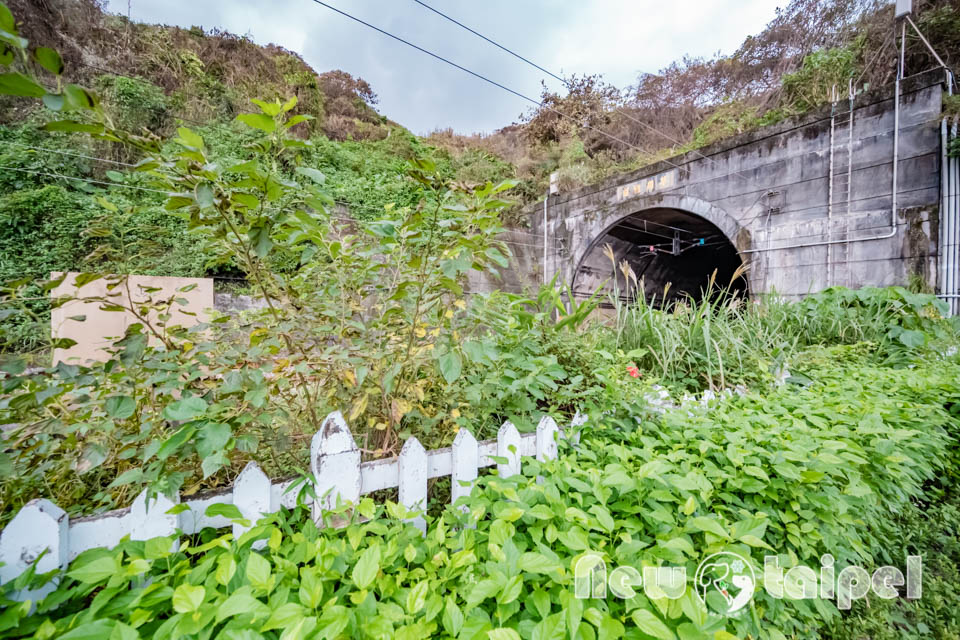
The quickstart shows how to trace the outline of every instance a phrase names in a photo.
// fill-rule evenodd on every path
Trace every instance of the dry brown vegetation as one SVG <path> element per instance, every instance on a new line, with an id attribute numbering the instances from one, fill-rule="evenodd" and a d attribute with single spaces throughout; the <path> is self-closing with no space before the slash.
<path id="1" fill-rule="evenodd" d="M 102 88 L 104 76 L 116 75 L 141 78 L 161 88 L 179 118 L 197 123 L 232 117 L 250 109 L 250 98 L 268 99 L 298 97 L 298 111 L 313 115 L 316 119 L 301 132 L 321 131 L 332 139 L 379 139 L 388 135 L 380 115 L 372 108 L 377 99 L 368 83 L 341 70 L 318 74 L 298 54 L 276 45 L 260 46 L 247 37 L 222 31 L 143 24 L 129 21 L 123 16 L 105 13 L 102 0 L 9 0 L 8 5 L 21 22 L 22 35 L 37 45 L 50 46 L 61 52 L 69 72 L 69 80 Z M 9 112 L 0 114 L 0 120 L 9 122 L 17 119 Z"/>
<path id="2" fill-rule="evenodd" d="M 457 154 L 473 149 L 497 154 L 515 166 L 519 177 L 536 183 L 527 191 L 541 194 L 551 171 L 560 170 L 561 187 L 579 186 L 770 123 L 805 112 L 829 101 L 833 87 L 845 98 L 850 80 L 857 89 L 882 86 L 893 81 L 895 74 L 894 4 L 880 0 L 792 0 L 760 34 L 749 36 L 735 53 L 707 59 L 685 57 L 656 73 L 639 75 L 636 84 L 621 91 L 605 82 L 600 75 L 569 78 L 565 96 L 543 90 L 541 98 L 543 106 L 527 113 L 521 122 L 486 136 L 454 136 L 447 132 L 435 132 L 428 140 Z M 913 17 L 950 67 L 960 59 L 960 8 L 949 0 L 916 0 Z M 908 75 L 938 66 L 919 38 L 908 31 L 906 67 Z"/>
<path id="3" fill-rule="evenodd" d="M 793 0 L 758 34 L 748 37 L 734 53 L 706 59 L 686 57 L 657 72 L 639 76 L 634 85 L 620 90 L 597 75 L 569 77 L 565 95 L 542 90 L 542 104 L 516 122 L 489 135 L 459 135 L 448 129 L 432 132 L 424 141 L 448 154 L 458 179 L 470 183 L 511 176 L 521 179 L 520 197 L 526 202 L 540 198 L 552 171 L 559 171 L 561 189 L 576 188 L 815 108 L 829 101 L 834 86 L 843 97 L 850 82 L 858 89 L 886 85 L 894 79 L 896 43 L 892 3 L 881 0 Z M 11 9 L 23 20 L 25 36 L 34 42 L 58 48 L 78 81 L 99 86 L 108 98 L 116 88 L 104 84 L 104 73 L 116 72 L 145 79 L 163 91 L 167 114 L 155 122 L 145 118 L 151 129 L 169 129 L 176 117 L 195 123 L 226 119 L 248 109 L 250 98 L 299 97 L 299 110 L 317 118 L 301 130 L 303 135 L 322 134 L 332 140 L 384 140 L 397 125 L 376 112 L 377 96 L 370 84 L 339 69 L 318 74 L 295 53 L 274 45 L 262 47 L 245 37 L 224 32 L 131 23 L 124 17 L 104 13 L 99 0 L 10 0 Z M 915 0 L 915 19 L 949 66 L 960 58 L 960 10 L 954 0 Z M 906 72 L 915 73 L 937 65 L 915 34 L 907 42 Z M 0 104 L 0 122 L 20 119 L 10 104 Z"/>

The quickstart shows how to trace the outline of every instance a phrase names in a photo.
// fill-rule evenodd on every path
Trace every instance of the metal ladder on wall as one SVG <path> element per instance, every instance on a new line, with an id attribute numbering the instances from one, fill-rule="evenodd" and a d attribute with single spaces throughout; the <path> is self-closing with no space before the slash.
<path id="1" fill-rule="evenodd" d="M 848 110 L 838 112 L 839 96 L 835 85 L 833 88 L 830 139 L 830 158 L 829 163 L 827 240 L 848 240 L 850 230 L 849 223 L 851 210 L 854 118 L 854 103 L 855 95 L 852 78 L 848 85 Z M 843 242 L 827 246 L 827 286 L 851 286 L 851 281 L 849 262 L 849 243 Z"/>

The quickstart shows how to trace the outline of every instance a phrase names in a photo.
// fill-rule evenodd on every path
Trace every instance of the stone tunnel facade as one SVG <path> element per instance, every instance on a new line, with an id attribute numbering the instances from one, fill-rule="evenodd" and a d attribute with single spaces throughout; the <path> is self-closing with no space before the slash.
<path id="1" fill-rule="evenodd" d="M 543 202 L 529 208 L 530 229 L 513 237 L 516 265 L 498 285 L 509 290 L 531 285 L 557 274 L 583 296 L 606 281 L 610 287 L 615 272 L 603 246 L 609 245 L 617 262 L 625 260 L 655 288 L 671 278 L 687 289 L 717 267 L 719 285 L 742 262 L 747 274 L 739 285 L 751 294 L 775 292 L 786 297 L 797 297 L 832 286 L 862 287 L 904 284 L 916 277 L 936 287 L 940 188 L 942 98 L 945 91 L 943 71 L 906 78 L 901 86 L 895 211 L 892 197 L 895 117 L 892 87 L 858 96 L 850 109 L 848 101 L 742 135 L 588 187 L 550 197 L 547 204 L 547 250 L 544 262 L 542 238 Z"/>

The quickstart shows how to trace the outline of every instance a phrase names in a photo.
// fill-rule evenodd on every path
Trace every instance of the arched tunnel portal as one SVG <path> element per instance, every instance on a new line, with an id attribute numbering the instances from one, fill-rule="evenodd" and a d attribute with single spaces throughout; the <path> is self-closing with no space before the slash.
<path id="1" fill-rule="evenodd" d="M 666 207 L 656 207 L 638 211 L 618 219 L 597 234 L 584 251 L 573 275 L 572 284 L 575 295 L 580 298 L 589 295 L 602 285 L 610 293 L 617 292 L 623 300 L 633 300 L 642 288 L 645 299 L 658 306 L 667 305 L 684 298 L 703 299 L 707 294 L 716 295 L 727 292 L 746 298 L 749 293 L 740 255 L 730 238 L 715 224 L 703 217 L 686 210 Z M 635 281 L 623 267 L 624 260 L 633 271 Z M 714 288 L 709 290 L 709 280 L 716 271 Z"/>

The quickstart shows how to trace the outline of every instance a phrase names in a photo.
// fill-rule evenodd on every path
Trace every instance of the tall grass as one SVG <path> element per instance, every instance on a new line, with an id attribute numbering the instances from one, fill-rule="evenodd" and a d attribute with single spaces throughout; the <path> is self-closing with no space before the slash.
<path id="1" fill-rule="evenodd" d="M 694 391 L 723 388 L 741 384 L 751 386 L 768 384 L 802 349 L 816 345 L 871 343 L 876 356 L 889 364 L 908 361 L 914 351 L 957 340 L 956 324 L 945 319 L 946 308 L 934 296 L 910 292 L 900 287 L 859 289 L 832 288 L 793 302 L 773 294 L 746 301 L 729 285 L 745 273 L 743 266 L 734 273 L 729 284 L 717 285 L 715 272 L 705 284 L 702 297 L 663 305 L 643 295 L 644 289 L 627 262 L 615 263 L 612 251 L 604 251 L 623 275 L 625 290 L 621 291 L 615 277 L 610 298 L 616 317 L 611 329 L 617 348 L 629 353 L 638 367 L 660 378 L 667 385 Z M 669 283 L 659 300 L 668 300 Z"/>

